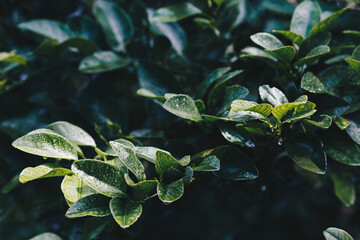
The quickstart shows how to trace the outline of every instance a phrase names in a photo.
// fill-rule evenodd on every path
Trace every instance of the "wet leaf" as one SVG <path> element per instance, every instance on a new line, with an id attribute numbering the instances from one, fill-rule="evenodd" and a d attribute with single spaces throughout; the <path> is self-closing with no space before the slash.
<path id="1" fill-rule="evenodd" d="M 110 198 L 104 196 L 100 194 L 93 194 L 88 196 L 87 196 L 80 199 L 72 205 L 71 206 L 67 211 L 65 215 L 66 217 L 71 218 L 75 218 L 89 216 L 103 217 L 104 216 L 110 215 L 110 211 L 109 206 Z"/>
<path id="2" fill-rule="evenodd" d="M 22 183 L 26 183 L 26 182 L 38 179 L 45 178 L 54 177 L 65 176 L 71 173 L 72 173 L 72 171 L 68 169 L 64 168 L 52 163 L 48 163 L 33 167 L 28 167 L 26 168 L 20 173 L 19 180 Z"/>
<path id="3" fill-rule="evenodd" d="M 110 203 L 110 208 L 112 215 L 115 220 L 123 229 L 127 228 L 136 222 L 140 216 L 142 212 L 142 207 L 141 203 L 132 203 L 128 202 L 125 200 L 117 198 L 113 198 Z"/>

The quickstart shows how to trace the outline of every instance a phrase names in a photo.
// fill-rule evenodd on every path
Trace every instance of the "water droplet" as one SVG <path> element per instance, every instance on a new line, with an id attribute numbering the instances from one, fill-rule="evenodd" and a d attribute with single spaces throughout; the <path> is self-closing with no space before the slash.
<path id="1" fill-rule="evenodd" d="M 255 147 L 255 142 L 254 144 L 251 140 L 247 140 L 245 143 L 246 146 L 249 147 Z"/>
<path id="2" fill-rule="evenodd" d="M 266 186 L 262 186 L 261 188 L 261 192 L 262 190 L 263 192 L 267 190 L 267 187 Z"/>
<path id="3" fill-rule="evenodd" d="M 280 146 L 283 144 L 284 140 L 281 138 L 279 138 L 278 143 L 279 147 Z"/>

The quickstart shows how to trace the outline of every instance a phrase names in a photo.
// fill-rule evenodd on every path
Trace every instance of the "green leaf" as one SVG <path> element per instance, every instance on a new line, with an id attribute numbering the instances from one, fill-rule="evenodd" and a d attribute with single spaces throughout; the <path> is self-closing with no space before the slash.
<path id="1" fill-rule="evenodd" d="M 65 199 L 69 206 L 73 205 L 72 204 L 80 199 L 89 195 L 97 193 L 97 192 L 87 185 L 78 177 L 74 175 L 69 175 L 65 176 L 61 184 L 61 189 L 65 198 Z"/>
<path id="2" fill-rule="evenodd" d="M 71 30 L 68 26 L 59 22 L 53 20 L 49 20 L 44 19 L 40 20 L 33 20 L 25 22 L 23 22 L 17 25 L 20 29 L 27 30 L 45 37 L 48 38 L 56 39 L 57 41 L 62 42 L 67 40 L 73 37 L 76 37 L 76 34 L 73 32 Z"/>
<path id="3" fill-rule="evenodd" d="M 325 86 L 319 78 L 311 72 L 306 72 L 303 76 L 301 82 L 301 88 L 310 92 L 315 93 L 327 93 L 327 88 L 326 90 Z"/>
<path id="4" fill-rule="evenodd" d="M 281 41 L 273 35 L 268 33 L 262 32 L 261 33 L 257 33 L 250 36 L 250 38 L 253 42 L 262 47 L 269 50 L 274 50 L 283 47 L 283 45 Z"/>
<path id="5" fill-rule="evenodd" d="M 285 46 L 272 50 L 265 49 L 265 52 L 273 56 L 281 61 L 285 63 L 290 63 L 293 59 L 295 57 L 296 51 L 294 47 L 290 46 Z"/>
<path id="6" fill-rule="evenodd" d="M 259 104 L 253 101 L 241 100 L 236 100 L 232 102 L 231 106 L 231 110 L 235 112 L 243 111 L 253 107 Z"/>
<path id="7" fill-rule="evenodd" d="M 55 234 L 50 232 L 46 232 L 35 236 L 28 240 L 62 240 L 62 238 Z"/>
<path id="8" fill-rule="evenodd" d="M 168 111 L 177 116 L 197 122 L 202 120 L 202 118 L 192 98 L 187 95 L 180 94 L 169 98 L 163 105 L 164 108 Z"/>
<path id="9" fill-rule="evenodd" d="M 230 121 L 241 122 L 246 122 L 254 120 L 258 120 L 266 122 L 268 119 L 266 117 L 259 113 L 252 111 L 242 111 L 236 112 L 230 111 L 227 116 L 227 117 Z"/>
<path id="10" fill-rule="evenodd" d="M 347 118 L 350 123 L 348 127 L 347 126 L 346 131 L 348 134 L 352 139 L 354 141 L 358 144 L 360 145 L 360 122 L 358 118 L 352 119 Z"/>
<path id="11" fill-rule="evenodd" d="M 314 26 L 320 22 L 321 18 L 321 10 L 317 3 L 310 1 L 304 1 L 298 5 L 295 10 L 292 17 L 290 25 L 290 31 L 298 34 L 304 36 L 302 37 L 307 37 L 309 32 Z"/>
<path id="12" fill-rule="evenodd" d="M 124 177 L 127 184 L 128 185 L 135 190 L 145 195 L 156 187 L 158 183 L 156 180 L 146 180 L 135 183 L 133 181 L 128 174 L 125 174 Z"/>
<path id="13" fill-rule="evenodd" d="M 179 180 L 176 181 L 169 184 L 163 183 L 159 183 L 157 189 L 158 196 L 160 200 L 167 204 L 171 203 L 181 198 L 184 192 L 184 185 L 183 181 Z"/>
<path id="14" fill-rule="evenodd" d="M 285 37 L 291 41 L 299 46 L 301 45 L 305 38 L 301 35 L 298 34 L 294 32 L 281 30 L 273 30 L 273 32 L 278 33 Z"/>
<path id="15" fill-rule="evenodd" d="M 228 67 L 221 67 L 223 68 L 218 68 L 214 70 L 209 73 L 206 78 L 201 85 L 199 90 L 200 92 L 199 96 L 202 97 L 204 96 L 206 92 L 210 85 L 215 82 L 220 78 L 226 74 L 232 68 Z"/>
<path id="16" fill-rule="evenodd" d="M 322 143 L 317 137 L 310 135 L 306 135 L 296 138 L 288 139 L 285 144 L 285 148 L 289 155 L 296 164 L 302 168 L 309 171 L 319 174 L 325 174 L 327 163 L 326 155 L 322 149 Z"/>
<path id="17" fill-rule="evenodd" d="M 350 122 L 346 119 L 342 117 L 335 116 L 334 121 L 337 126 L 342 130 L 345 130 L 350 124 Z"/>
<path id="18" fill-rule="evenodd" d="M 113 197 L 127 197 L 126 193 L 126 184 L 124 180 L 123 173 L 119 168 L 101 161 L 93 160 L 81 160 L 73 163 L 71 168 L 74 173 L 88 185 L 95 190 L 100 193 L 106 196 Z"/>
<path id="19" fill-rule="evenodd" d="M 170 153 L 166 151 L 155 147 L 148 146 L 145 146 L 141 147 L 135 147 L 136 155 L 140 158 L 142 158 L 149 161 L 150 162 L 155 163 L 156 161 L 156 152 L 159 151 L 166 152 L 167 154 L 171 154 Z"/>
<path id="20" fill-rule="evenodd" d="M 95 42 L 91 40 L 80 37 L 75 37 L 77 38 L 71 38 L 63 42 L 59 45 L 60 48 L 64 48 L 75 47 L 81 54 L 86 55 L 90 54 L 94 52 L 98 49 L 96 42 Z"/>
<path id="21" fill-rule="evenodd" d="M 93 54 L 82 59 L 79 66 L 79 71 L 85 73 L 97 73 L 115 70 L 116 69 L 122 68 L 128 65 L 130 63 L 125 59 L 123 58 L 111 51 L 100 51 L 93 53 Z"/>
<path id="22" fill-rule="evenodd" d="M 356 60 L 351 58 L 345 58 L 345 60 L 351 68 L 355 70 L 356 72 L 360 74 L 360 60 Z"/>
<path id="23" fill-rule="evenodd" d="M 356 195 L 355 190 L 353 179 L 354 178 L 351 172 L 342 170 L 336 170 L 335 172 L 331 172 L 330 175 L 331 180 L 333 181 L 335 193 L 338 198 L 346 207 L 350 207 L 354 205 L 356 199 Z"/>
<path id="24" fill-rule="evenodd" d="M 110 144 L 112 148 L 119 158 L 128 169 L 136 176 L 139 181 L 145 180 L 146 178 L 145 171 L 144 167 L 140 161 L 136 156 L 135 149 L 135 147 L 131 148 L 127 146 L 124 144 L 114 141 L 110 141 Z"/>
<path id="25" fill-rule="evenodd" d="M 337 133 L 326 132 L 322 138 L 324 145 L 324 149 L 328 156 L 341 163 L 349 165 L 358 166 L 360 165 L 360 146 L 354 142 L 348 137 L 342 133 L 337 132 Z"/>
<path id="26" fill-rule="evenodd" d="M 319 46 L 323 45 L 327 46 L 330 43 L 331 39 L 331 33 L 329 32 L 322 32 L 315 34 L 308 37 L 304 40 L 298 52 L 298 57 L 299 59 L 305 57 L 310 51 Z"/>
<path id="27" fill-rule="evenodd" d="M 202 13 L 201 9 L 198 8 L 192 4 L 188 2 L 183 2 L 181 3 L 180 3 L 164 7 L 158 9 L 153 13 L 152 18 L 154 21 L 165 22 L 172 22 L 177 21 Z"/>
<path id="28" fill-rule="evenodd" d="M 151 25 L 151 29 L 155 34 L 159 35 L 163 35 L 169 40 L 172 45 L 172 46 L 180 56 L 182 56 L 187 45 L 187 37 L 186 33 L 183 29 L 180 24 L 176 23 L 177 22 L 166 23 L 155 21 L 152 18 L 154 11 L 150 9 L 147 9 L 147 11 L 148 19 Z"/>
<path id="29" fill-rule="evenodd" d="M 350 30 L 345 30 L 341 33 L 348 34 L 352 35 L 356 37 L 360 37 L 360 31 Z"/>
<path id="30" fill-rule="evenodd" d="M 28 167 L 23 170 L 20 174 L 19 179 L 20 182 L 23 183 L 37 179 L 52 177 L 65 176 L 71 173 L 72 173 L 71 170 L 64 168 L 58 166 L 58 165 L 51 163 L 47 163 L 34 167 Z"/>
<path id="31" fill-rule="evenodd" d="M 191 166 L 196 166 L 201 163 L 207 158 L 211 156 L 216 156 L 217 159 L 220 160 L 220 170 L 213 173 L 220 178 L 224 179 L 235 180 L 248 180 L 253 179 L 258 177 L 258 171 L 254 163 L 250 160 L 248 156 L 235 147 L 229 146 L 224 145 L 213 149 L 206 150 L 195 155 L 191 160 Z M 211 157 L 207 161 L 214 160 L 216 163 L 216 160 Z"/>
<path id="32" fill-rule="evenodd" d="M 82 129 L 68 122 L 62 121 L 58 121 L 46 126 L 46 128 L 51 130 L 71 141 L 73 143 L 77 145 L 90 146 L 96 147 L 96 144 L 93 138 L 86 132 Z"/>
<path id="33" fill-rule="evenodd" d="M 285 123 L 285 122 L 289 122 L 300 119 L 309 117 L 314 114 L 317 110 L 315 109 L 316 105 L 314 103 L 310 102 L 306 102 L 295 106 L 285 113 L 286 114 L 282 117 L 281 121 Z"/>
<path id="34" fill-rule="evenodd" d="M 163 103 L 166 101 L 165 97 L 161 96 L 159 96 L 148 90 L 147 89 L 141 88 L 142 89 L 138 89 L 136 93 L 139 97 L 140 96 L 148 98 L 151 98 L 160 102 Z"/>
<path id="35" fill-rule="evenodd" d="M 86 220 L 85 219 L 82 230 L 81 240 L 89 240 L 94 239 L 105 229 L 106 223 L 103 221 L 97 218 L 90 218 Z"/>
<path id="36" fill-rule="evenodd" d="M 138 79 L 140 87 L 148 90 L 153 93 L 157 96 L 162 96 L 166 94 L 164 93 L 171 92 L 178 92 L 178 84 L 176 80 L 172 74 L 162 66 L 146 61 L 141 61 L 137 67 L 137 71 Z"/>
<path id="37" fill-rule="evenodd" d="M 178 160 L 177 160 L 181 165 L 181 166 L 185 167 L 186 166 L 190 163 L 191 159 L 191 156 L 189 155 L 185 155 L 185 156 Z"/>
<path id="38" fill-rule="evenodd" d="M 346 11 L 350 9 L 349 7 L 345 8 L 344 8 L 334 13 L 325 19 L 318 23 L 310 30 L 309 34 L 311 35 L 325 30 L 339 17 Z"/>
<path id="39" fill-rule="evenodd" d="M 320 119 L 316 121 L 307 119 L 304 119 L 304 122 L 312 125 L 325 130 L 329 128 L 331 126 L 332 122 L 332 118 L 330 116 L 326 115 L 320 115 L 321 118 Z"/>
<path id="40" fill-rule="evenodd" d="M 328 228 L 323 232 L 324 237 L 325 235 L 326 240 L 354 240 L 348 233 L 341 229 L 336 228 L 332 227 Z"/>
<path id="41" fill-rule="evenodd" d="M 74 160 L 78 160 L 77 152 L 75 148 L 70 141 L 63 137 L 50 130 L 42 129 L 41 130 L 33 131 L 15 140 L 12 144 L 12 146 L 22 151 L 32 154 L 44 157 L 56 158 Z"/>
<path id="42" fill-rule="evenodd" d="M 215 155 L 211 155 L 206 157 L 199 163 L 191 166 L 194 171 L 218 171 L 220 168 L 220 161 Z"/>
<path id="43" fill-rule="evenodd" d="M 234 86 L 227 87 L 225 91 L 225 95 L 224 96 L 222 105 L 218 111 L 218 114 L 216 115 L 220 115 L 222 114 L 231 108 L 231 105 L 234 100 L 239 100 L 245 98 L 249 93 L 248 89 L 244 87 L 237 85 L 232 85 Z"/>
<path id="44" fill-rule="evenodd" d="M 297 61 L 295 62 L 295 66 L 299 66 L 305 64 L 309 65 L 310 64 L 314 62 L 315 60 L 324 55 L 325 55 L 330 52 L 330 48 L 327 46 L 321 45 L 323 46 L 319 46 L 311 50 L 305 57 L 301 58 Z"/>
<path id="45" fill-rule="evenodd" d="M 17 63 L 19 64 L 26 65 L 26 61 L 27 61 L 25 57 L 21 55 L 17 55 L 15 51 L 10 51 L 12 52 L 0 52 L 0 62 Z"/>
<path id="46" fill-rule="evenodd" d="M 115 220 L 123 229 L 127 228 L 136 222 L 140 216 L 142 212 L 142 207 L 141 203 L 132 203 L 128 202 L 125 200 L 117 198 L 113 198 L 110 202 L 110 208 L 112 215 Z"/>
<path id="47" fill-rule="evenodd" d="M 97 21 L 100 25 L 105 34 L 108 43 L 114 51 L 125 51 L 126 45 L 134 34 L 134 27 L 132 21 L 130 17 L 116 2 L 108 0 L 96 0 L 93 4 L 92 11 Z"/>
<path id="48" fill-rule="evenodd" d="M 88 196 L 87 196 L 80 199 L 72 205 L 70 207 L 67 211 L 65 215 L 66 217 L 71 218 L 75 218 L 89 216 L 103 217 L 104 216 L 110 215 L 109 203 L 110 199 L 100 194 L 93 194 Z"/>
<path id="49" fill-rule="evenodd" d="M 156 158 L 155 167 L 156 171 L 160 176 L 164 174 L 168 169 L 173 168 L 177 168 L 181 167 L 181 164 L 173 157 L 169 154 L 165 152 L 159 151 L 157 151 L 156 154 Z"/>
<path id="50" fill-rule="evenodd" d="M 259 93 L 262 100 L 262 101 L 267 102 L 268 102 L 274 106 L 275 107 L 282 104 L 288 103 L 288 99 L 286 97 L 283 93 L 283 92 L 273 86 L 271 89 L 269 85 L 264 85 L 259 87 Z"/>

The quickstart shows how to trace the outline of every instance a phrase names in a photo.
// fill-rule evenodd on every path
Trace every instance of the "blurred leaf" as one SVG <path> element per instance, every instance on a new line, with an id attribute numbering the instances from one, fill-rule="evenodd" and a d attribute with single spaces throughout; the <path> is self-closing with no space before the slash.
<path id="1" fill-rule="evenodd" d="M 99 219 L 90 219 L 86 220 L 83 227 L 83 231 L 82 235 L 81 240 L 89 240 L 93 239 L 99 235 L 105 228 L 105 222 Z"/>
<path id="2" fill-rule="evenodd" d="M 179 3 L 169 6 L 160 8 L 155 11 L 152 15 L 152 19 L 153 21 L 166 22 L 172 22 L 182 20 L 182 19 L 190 17 L 194 15 L 200 14 L 203 12 L 202 11 L 191 3 L 189 2 L 181 2 L 183 3 Z"/>
<path id="3" fill-rule="evenodd" d="M 47 38 L 51 38 L 56 40 L 60 42 L 63 42 L 71 38 L 76 37 L 76 34 L 66 25 L 54 20 L 40 19 L 42 20 L 33 20 L 25 22 L 23 22 L 17 25 L 20 29 L 26 30 L 40 35 Z"/>
<path id="4" fill-rule="evenodd" d="M 75 38 L 71 38 L 63 42 L 58 46 L 63 47 L 73 47 L 77 48 L 80 53 L 84 55 L 87 55 L 92 53 L 96 51 L 98 47 L 97 48 L 97 44 L 94 41 L 90 40 L 81 37 L 77 37 Z"/>
<path id="5" fill-rule="evenodd" d="M 345 8 L 344 8 L 334 13 L 325 19 L 318 23 L 314 26 L 312 28 L 309 33 L 311 35 L 317 33 L 326 29 L 339 17 L 346 11 L 349 10 L 349 7 Z"/>
<path id="6" fill-rule="evenodd" d="M 294 32 L 305 37 L 307 37 L 310 31 L 314 26 L 320 22 L 321 10 L 317 3 L 316 2 L 308 1 L 304 1 L 301 3 L 296 7 L 292 17 L 290 27 L 290 31 Z"/>
<path id="7" fill-rule="evenodd" d="M 356 198 L 355 187 L 353 181 L 353 176 L 350 172 L 341 170 L 337 170 L 337 171 L 330 173 L 330 178 L 332 179 L 334 186 L 335 193 L 338 198 L 345 206 L 350 207 L 354 205 Z"/>
<path id="8" fill-rule="evenodd" d="M 82 60 L 79 66 L 79 71 L 85 73 L 96 73 L 114 70 L 117 69 L 122 68 L 128 65 L 130 63 L 125 59 L 123 58 L 111 51 L 99 51 L 101 52 L 96 52 L 91 55 L 84 58 Z"/>
<path id="9" fill-rule="evenodd" d="M 45 232 L 45 233 L 40 234 L 34 237 L 28 240 L 62 240 L 62 238 L 61 238 L 57 235 L 53 233 L 49 232 Z"/>
<path id="10" fill-rule="evenodd" d="M 278 33 L 285 37 L 291 41 L 299 46 L 301 45 L 304 40 L 304 38 L 303 36 L 298 34 L 294 32 L 281 30 L 273 30 L 273 32 Z"/>
<path id="11" fill-rule="evenodd" d="M 126 45 L 134 34 L 134 28 L 133 23 L 130 17 L 116 2 L 108 0 L 96 0 L 93 4 L 92 11 L 97 21 L 100 25 L 105 34 L 108 43 L 114 51 L 121 51 L 125 52 Z"/>

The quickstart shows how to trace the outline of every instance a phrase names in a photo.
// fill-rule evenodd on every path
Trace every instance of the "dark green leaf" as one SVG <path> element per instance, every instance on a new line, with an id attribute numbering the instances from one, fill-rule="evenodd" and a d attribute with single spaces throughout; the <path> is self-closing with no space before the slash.
<path id="1" fill-rule="evenodd" d="M 310 135 L 306 135 L 299 138 L 295 138 L 287 140 L 285 146 L 288 153 L 295 163 L 306 170 L 319 174 L 325 174 L 327 163 L 326 155 L 322 149 L 322 143 L 317 137 Z"/>
<path id="2" fill-rule="evenodd" d="M 133 181 L 129 176 L 128 174 L 125 174 L 124 177 L 127 184 L 132 188 L 145 195 L 156 187 L 158 183 L 156 180 L 146 180 L 135 183 Z"/>
<path id="3" fill-rule="evenodd" d="M 305 64 L 309 65 L 310 64 L 314 62 L 317 59 L 324 55 L 325 55 L 330 52 L 330 48 L 327 46 L 321 45 L 323 46 L 319 46 L 313 49 L 304 57 L 295 62 L 295 66 L 299 66 Z"/>
<path id="4" fill-rule="evenodd" d="M 171 203 L 181 198 L 184 192 L 184 185 L 183 181 L 179 180 L 169 184 L 163 183 L 159 183 L 158 185 L 157 192 L 160 200 L 167 204 Z"/>
<path id="5" fill-rule="evenodd" d="M 61 47 L 75 47 L 81 54 L 86 55 L 90 54 L 96 51 L 98 47 L 97 48 L 97 44 L 94 41 L 80 37 L 75 37 L 77 38 L 71 38 L 65 41 L 58 46 Z"/>
<path id="6" fill-rule="evenodd" d="M 312 125 L 320 128 L 325 130 L 329 128 L 331 126 L 332 122 L 332 118 L 330 116 L 326 115 L 320 115 L 320 118 L 317 120 L 304 119 L 304 123 L 305 122 Z"/>
<path id="7" fill-rule="evenodd" d="M 98 192 L 104 195 L 111 197 L 126 197 L 126 184 L 123 176 L 123 172 L 119 168 L 101 161 L 93 160 L 81 160 L 73 163 L 72 167 L 72 171 L 89 186 Z"/>
<path id="8" fill-rule="evenodd" d="M 153 13 L 152 18 L 154 21 L 165 22 L 171 22 L 178 21 L 182 19 L 187 18 L 194 15 L 202 13 L 202 11 L 198 8 L 192 4 L 188 2 L 183 2 L 181 3 L 180 3 L 158 9 Z"/>
<path id="9" fill-rule="evenodd" d="M 115 220 L 123 229 L 127 228 L 136 222 L 140 216 L 142 212 L 142 207 L 141 203 L 131 203 L 125 200 L 117 198 L 113 198 L 110 203 L 110 208 L 112 215 Z"/>
<path id="10" fill-rule="evenodd" d="M 201 162 L 195 165 L 192 165 L 192 169 L 195 171 L 218 171 L 220 168 L 220 161 L 215 155 L 211 155 L 206 157 L 201 161 Z"/>
<path id="11" fill-rule="evenodd" d="M 277 49 L 271 50 L 265 49 L 265 52 L 273 56 L 281 61 L 285 63 L 290 63 L 293 59 L 295 57 L 296 51 L 294 47 L 290 46 L 284 46 Z"/>
<path id="12" fill-rule="evenodd" d="M 349 10 L 349 7 L 345 8 L 344 8 L 334 13 L 325 19 L 318 23 L 310 30 L 309 34 L 311 35 L 325 30 L 341 15 L 346 11 Z"/>
<path id="13" fill-rule="evenodd" d="M 294 32 L 281 30 L 273 30 L 273 32 L 278 33 L 282 35 L 291 41 L 299 46 L 301 45 L 304 40 L 304 38 L 303 36 L 298 34 Z"/>
<path id="14" fill-rule="evenodd" d="M 100 194 L 93 194 L 82 198 L 73 204 L 67 211 L 65 216 L 69 218 L 74 218 L 88 216 L 94 216 L 101 217 L 106 216 L 110 214 L 109 203 L 110 199 Z"/>
<path id="15" fill-rule="evenodd" d="M 245 98 L 249 93 L 248 89 L 244 87 L 238 85 L 234 85 L 227 88 L 226 88 L 222 106 L 220 108 L 217 115 L 221 115 L 222 114 L 226 111 L 230 109 L 231 105 L 234 100 L 239 100 Z"/>
<path id="16" fill-rule="evenodd" d="M 292 17 L 290 25 L 290 31 L 306 37 L 308 36 L 308 34 L 313 27 L 320 22 L 321 18 L 321 10 L 317 3 L 316 2 L 308 1 L 304 1 L 298 5 L 295 10 Z"/>
<path id="17" fill-rule="evenodd" d="M 108 0 L 96 0 L 93 4 L 92 11 L 96 19 L 100 25 L 104 32 L 108 43 L 114 51 L 125 51 L 126 44 L 127 44 L 134 33 L 134 27 L 131 19 L 129 15 L 115 2 Z"/>
<path id="18" fill-rule="evenodd" d="M 330 174 L 330 178 L 332 179 L 334 186 L 335 193 L 338 198 L 345 206 L 350 207 L 354 205 L 356 198 L 355 188 L 354 185 L 353 180 L 353 176 L 351 172 L 342 170 L 338 170 L 335 172 L 331 172 Z"/>
<path id="19" fill-rule="evenodd" d="M 326 93 L 327 91 L 327 90 L 321 80 L 315 75 L 311 72 L 306 72 L 303 76 L 301 82 L 301 88 L 303 88 L 303 89 L 313 93 Z"/>
<path id="20" fill-rule="evenodd" d="M 125 59 L 123 58 L 111 51 L 99 51 L 101 52 L 96 52 L 91 55 L 86 57 L 81 60 L 79 67 L 79 71 L 85 73 L 96 73 L 114 70 L 117 69 L 122 68 L 128 65 L 130 63 Z"/>
<path id="21" fill-rule="evenodd" d="M 156 152 L 156 157 L 155 168 L 157 172 L 159 175 L 163 175 L 169 168 L 176 168 L 181 167 L 181 164 L 173 157 L 169 154 L 165 152 L 159 151 Z"/>
<path id="22" fill-rule="evenodd" d="M 345 60 L 351 68 L 355 70 L 356 72 L 360 74 L 360 60 L 356 60 L 351 58 L 346 58 Z"/>

